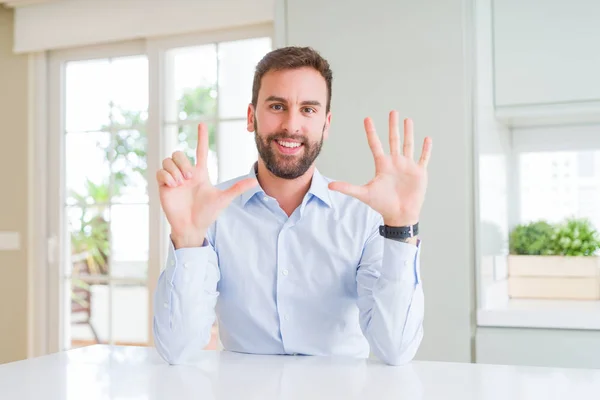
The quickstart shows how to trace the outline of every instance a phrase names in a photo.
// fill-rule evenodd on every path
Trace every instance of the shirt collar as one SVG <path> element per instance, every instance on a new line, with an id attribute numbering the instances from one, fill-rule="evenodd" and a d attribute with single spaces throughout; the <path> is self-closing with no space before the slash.
<path id="1" fill-rule="evenodd" d="M 330 191 L 328 187 L 329 182 L 327 180 L 318 170 L 319 169 L 315 168 L 312 179 L 310 188 L 308 192 L 321 200 L 325 204 L 329 207 L 332 207 L 332 204 L 330 196 Z"/>
<path id="2" fill-rule="evenodd" d="M 246 206 L 247 202 L 251 199 L 258 193 L 265 193 L 262 189 L 259 184 L 257 184 L 242 194 L 241 197 L 242 206 Z M 257 174 L 257 162 L 255 162 L 252 166 L 248 175 L 248 177 L 255 178 Z"/>
<path id="3" fill-rule="evenodd" d="M 325 204 L 332 208 L 332 204 L 329 191 L 327 179 L 315 168 L 308 193 L 309 193 L 318 198 Z M 255 195 L 265 193 L 259 185 L 255 185 L 255 186 L 243 193 L 241 197 L 242 206 L 245 206 Z M 251 168 L 248 177 L 253 177 L 254 179 L 257 175 L 257 162 L 255 162 Z"/>

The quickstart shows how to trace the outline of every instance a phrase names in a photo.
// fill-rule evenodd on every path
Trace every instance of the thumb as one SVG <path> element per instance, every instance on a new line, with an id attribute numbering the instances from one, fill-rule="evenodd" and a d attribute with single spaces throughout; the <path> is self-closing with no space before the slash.
<path id="1" fill-rule="evenodd" d="M 246 178 L 241 180 L 233 185 L 229 188 L 223 191 L 223 195 L 225 199 L 229 202 L 246 191 L 258 184 L 257 178 Z"/>
<path id="2" fill-rule="evenodd" d="M 368 189 L 364 186 L 359 186 L 350 184 L 346 182 L 332 182 L 328 184 L 329 189 L 354 197 L 363 202 L 366 202 L 368 195 Z"/>

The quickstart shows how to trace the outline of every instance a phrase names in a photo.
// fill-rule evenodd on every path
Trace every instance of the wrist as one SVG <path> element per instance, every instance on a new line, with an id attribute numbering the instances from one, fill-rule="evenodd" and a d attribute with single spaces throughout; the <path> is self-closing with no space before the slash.
<path id="1" fill-rule="evenodd" d="M 176 249 L 185 248 L 202 247 L 204 244 L 206 234 L 203 232 L 183 233 L 179 233 L 171 232 L 171 239 L 175 248 Z"/>
<path id="2" fill-rule="evenodd" d="M 418 223 L 420 218 L 416 217 L 384 217 L 383 220 L 384 225 L 386 225 L 392 227 L 407 227 L 412 226 Z"/>

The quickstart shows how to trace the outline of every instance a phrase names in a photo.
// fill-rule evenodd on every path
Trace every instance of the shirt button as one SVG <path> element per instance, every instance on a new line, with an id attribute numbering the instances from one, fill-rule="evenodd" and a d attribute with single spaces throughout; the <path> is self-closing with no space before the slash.
<path id="1" fill-rule="evenodd" d="M 286 276 L 288 275 L 288 270 L 286 269 L 285 268 L 282 272 L 283 275 Z"/>
<path id="2" fill-rule="evenodd" d="M 164 308 L 168 308 L 168 303 L 166 302 L 163 303 Z"/>
<path id="3" fill-rule="evenodd" d="M 404 262 L 404 266 L 408 266 L 409 265 L 409 261 L 405 260 Z"/>
<path id="4" fill-rule="evenodd" d="M 171 260 L 171 264 L 170 262 L 171 266 L 173 266 L 175 265 L 175 261 L 173 260 Z"/>
<path id="5" fill-rule="evenodd" d="M 285 321 L 289 321 L 289 319 L 290 319 L 288 315 L 285 315 L 284 318 Z"/>
<path id="6" fill-rule="evenodd" d="M 268 201 L 268 197 L 264 196 L 266 197 L 263 197 L 263 201 L 267 202 Z"/>
<path id="7" fill-rule="evenodd" d="M 186 268 L 186 270 L 189 266 L 189 262 L 188 264 L 187 262 L 183 264 L 184 268 Z"/>

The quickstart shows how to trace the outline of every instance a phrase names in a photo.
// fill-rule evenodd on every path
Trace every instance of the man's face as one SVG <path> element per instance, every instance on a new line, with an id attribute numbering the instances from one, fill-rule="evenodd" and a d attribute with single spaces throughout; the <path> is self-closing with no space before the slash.
<path id="1" fill-rule="evenodd" d="M 321 150 L 323 140 L 327 138 L 331 114 L 326 112 L 327 90 L 325 79 L 316 70 L 307 67 L 299 69 L 275 71 L 268 72 L 263 76 L 255 110 L 251 104 L 248 110 L 248 130 L 255 133 L 255 139 L 259 155 L 270 172 L 279 177 L 287 179 L 294 179 L 304 174 L 311 166 Z"/>

